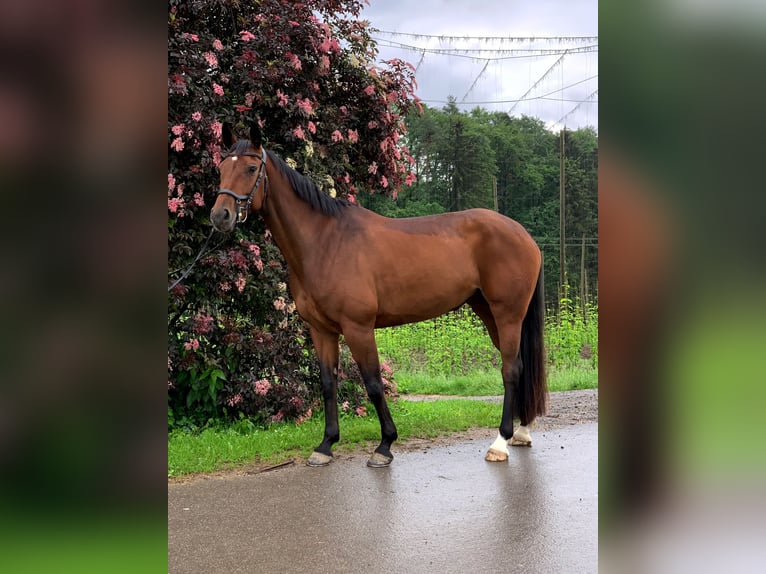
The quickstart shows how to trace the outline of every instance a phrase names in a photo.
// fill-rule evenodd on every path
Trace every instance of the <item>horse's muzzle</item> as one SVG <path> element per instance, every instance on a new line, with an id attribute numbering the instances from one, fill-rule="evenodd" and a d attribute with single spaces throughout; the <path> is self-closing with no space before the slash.
<path id="1" fill-rule="evenodd" d="M 227 207 L 223 206 L 218 208 L 214 208 L 211 212 L 210 219 L 214 228 L 218 231 L 227 233 L 233 231 L 236 223 L 236 214 Z"/>

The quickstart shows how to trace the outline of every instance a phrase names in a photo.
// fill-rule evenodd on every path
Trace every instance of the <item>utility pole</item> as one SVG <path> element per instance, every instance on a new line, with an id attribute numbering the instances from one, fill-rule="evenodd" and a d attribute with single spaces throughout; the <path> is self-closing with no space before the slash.
<path id="1" fill-rule="evenodd" d="M 583 232 L 582 237 L 581 255 L 580 276 L 580 295 L 583 318 L 583 322 L 587 322 L 586 304 L 587 290 L 587 281 L 585 265 L 585 235 Z"/>
<path id="2" fill-rule="evenodd" d="M 565 253 L 565 128 L 560 131 L 560 273 L 559 296 L 559 302 L 565 295 L 566 276 Z"/>
<path id="3" fill-rule="evenodd" d="M 497 180 L 496 176 L 493 176 L 493 186 L 494 208 L 495 212 L 499 212 L 498 199 L 497 184 Z"/>

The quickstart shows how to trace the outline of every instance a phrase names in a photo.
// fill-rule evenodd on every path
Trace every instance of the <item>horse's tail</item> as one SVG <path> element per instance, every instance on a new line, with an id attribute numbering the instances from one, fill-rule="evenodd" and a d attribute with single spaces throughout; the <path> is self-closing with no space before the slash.
<path id="1" fill-rule="evenodd" d="M 535 289 L 522 325 L 519 356 L 522 362 L 522 367 L 519 381 L 518 396 L 519 413 L 521 420 L 526 420 L 529 424 L 537 415 L 544 415 L 547 407 L 548 397 L 545 363 L 546 362 L 543 336 L 545 307 L 544 302 L 544 287 L 542 283 L 542 268 L 540 269 Z"/>

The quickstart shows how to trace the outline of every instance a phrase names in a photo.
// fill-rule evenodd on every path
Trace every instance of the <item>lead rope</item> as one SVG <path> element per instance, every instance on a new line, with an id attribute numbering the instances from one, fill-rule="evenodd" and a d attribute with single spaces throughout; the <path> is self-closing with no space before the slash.
<path id="1" fill-rule="evenodd" d="M 215 232 L 215 228 L 211 228 L 211 232 L 205 241 L 199 253 L 192 262 L 187 268 L 184 272 L 173 284 L 168 287 L 168 293 L 175 287 L 184 279 L 187 277 L 197 262 L 202 256 L 205 252 L 205 250 L 210 240 Z M 219 246 L 223 242 L 223 238 L 214 248 L 208 251 L 211 251 Z M 175 270 L 171 274 L 176 272 L 179 270 Z"/>

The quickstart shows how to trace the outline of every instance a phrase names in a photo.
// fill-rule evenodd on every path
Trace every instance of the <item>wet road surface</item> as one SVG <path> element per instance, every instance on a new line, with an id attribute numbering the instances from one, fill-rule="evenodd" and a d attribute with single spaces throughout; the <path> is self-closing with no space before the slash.
<path id="1" fill-rule="evenodd" d="M 510 447 L 509 463 L 487 463 L 482 459 L 495 434 L 488 430 L 487 439 L 399 454 L 388 469 L 372 469 L 365 467 L 366 455 L 333 462 L 328 468 L 310 468 L 299 464 L 258 475 L 208 479 L 168 486 L 169 573 L 419 573 L 597 573 L 597 467 L 598 425 L 589 423 L 533 433 L 534 447 Z"/>

